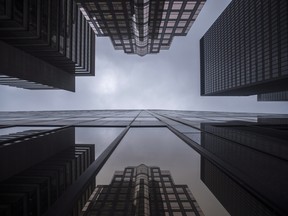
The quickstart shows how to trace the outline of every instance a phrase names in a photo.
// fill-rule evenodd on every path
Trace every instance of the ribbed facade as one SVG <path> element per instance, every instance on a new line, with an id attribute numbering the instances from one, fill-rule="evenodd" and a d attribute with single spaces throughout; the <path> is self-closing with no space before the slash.
<path id="1" fill-rule="evenodd" d="M 131 54 L 137 54 L 141 56 L 151 53 L 157 53 L 161 50 L 168 49 L 171 45 L 174 36 L 185 36 L 188 32 L 201 10 L 206 0 L 165 1 L 163 0 L 144 0 L 122 1 L 118 0 L 109 2 L 105 0 L 96 1 L 78 0 L 83 7 L 90 21 L 93 25 L 97 36 L 109 36 L 113 45 L 116 50 L 122 50 L 126 53 Z"/>
<path id="2" fill-rule="evenodd" d="M 283 197 L 286 192 L 282 190 L 288 186 L 286 182 L 287 175 L 283 174 L 284 179 L 275 177 L 280 173 L 284 173 L 288 168 L 287 159 L 288 148 L 285 147 L 287 136 L 278 134 L 276 131 L 280 129 L 275 125 L 256 125 L 252 123 L 238 122 L 230 123 L 202 123 L 201 129 L 208 133 L 202 133 L 201 139 L 202 141 L 201 146 L 214 156 L 210 158 L 201 157 L 201 179 L 231 215 L 248 215 L 252 213 L 256 216 L 273 215 L 284 215 L 287 210 Z M 233 175 L 228 175 L 210 160 L 215 157 L 228 168 Z M 243 184 L 250 185 L 248 186 L 258 193 L 252 193 L 240 186 Z M 268 202 L 273 208 L 266 206 Z M 235 179 L 242 179 L 242 181 L 235 181 Z M 255 178 L 255 173 L 259 174 Z"/>
<path id="3" fill-rule="evenodd" d="M 214 95 L 225 96 L 236 95 L 241 96 L 283 91 L 288 89 L 288 12 L 288 4 L 286 0 L 281 0 L 277 1 L 271 0 L 257 0 L 253 1 L 247 0 L 233 0 L 200 40 L 201 72 L 201 95 L 207 96 Z"/>
<path id="4" fill-rule="evenodd" d="M 31 89 L 37 89 L 38 84 L 42 84 L 41 89 L 60 88 L 73 91 L 75 83 L 69 83 L 67 87 L 57 85 L 57 80 L 55 85 L 49 76 L 51 70 L 56 71 L 54 77 L 66 77 L 65 73 L 70 74 L 74 77 L 76 75 L 95 75 L 95 33 L 80 10 L 80 6 L 73 1 L 68 0 L 58 1 L 53 0 L 43 1 L 15 1 L 3 0 L 0 5 L 1 9 L 0 20 L 0 40 L 18 49 L 4 50 L 1 52 L 8 52 L 7 59 L 9 56 L 9 52 L 13 52 L 16 61 L 23 64 L 22 61 L 27 61 L 30 63 L 21 67 L 23 71 L 15 72 L 15 66 L 11 65 L 5 70 L 1 70 L 0 74 L 17 78 L 26 82 L 24 86 L 20 81 L 11 81 L 5 80 L 12 86 Z M 29 77 L 29 66 L 32 68 L 38 67 L 38 73 L 50 80 L 50 82 L 37 78 L 37 74 Z M 38 59 L 42 60 L 45 67 L 49 67 L 49 69 L 41 71 L 39 66 Z M 28 54 L 24 60 L 20 50 Z M 2 53 L 1 57 L 4 58 L 6 53 Z M 30 55 L 37 58 L 28 57 Z"/>
<path id="5" fill-rule="evenodd" d="M 94 160 L 94 145 L 76 145 L 67 149 L 44 161 L 0 183 L 0 197 L 1 207 L 0 209 L 1 215 L 43 215 L 67 189 L 71 185 L 72 185 Z M 95 186 L 95 181 L 90 183 L 89 187 L 83 193 L 83 195 L 79 202 L 83 207 Z"/>
<path id="6" fill-rule="evenodd" d="M 281 92 L 276 92 L 270 93 L 258 94 L 257 96 L 257 100 L 260 101 L 288 101 L 288 91 L 283 91 Z"/>

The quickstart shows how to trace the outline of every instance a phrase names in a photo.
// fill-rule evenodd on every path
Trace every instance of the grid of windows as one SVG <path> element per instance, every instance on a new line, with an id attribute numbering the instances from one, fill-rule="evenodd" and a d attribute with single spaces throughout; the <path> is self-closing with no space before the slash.
<path id="1" fill-rule="evenodd" d="M 1 10 L 0 21 L 0 38 L 5 45 L 0 44 L 4 52 L 12 53 L 19 62 L 27 62 L 22 68 L 26 69 L 24 73 L 9 72 L 20 70 L 11 66 L 12 69 L 2 72 L 8 76 L 15 77 L 14 81 L 9 80 L 8 85 L 24 88 L 33 89 L 66 88 L 61 86 L 51 79 L 51 70 L 54 73 L 52 77 L 62 78 L 67 85 L 72 85 L 70 80 L 65 81 L 66 76 L 85 75 L 95 75 L 95 39 L 94 26 L 90 23 L 78 4 L 75 1 L 65 0 L 59 2 L 51 0 L 27 1 L 18 1 L 2 0 L 0 6 Z M 28 68 L 30 67 L 49 67 L 45 70 L 41 70 L 42 74 L 47 77 L 48 81 L 44 81 L 38 78 L 38 72 L 35 76 Z M 7 82 L 2 79 L 0 84 L 7 84 Z M 74 86 L 68 90 L 73 90 Z M 6 47 L 12 47 L 11 50 Z M 22 56 L 25 55 L 26 59 Z"/>
<path id="2" fill-rule="evenodd" d="M 0 84 L 2 85 L 13 86 L 18 88 L 31 89 L 39 89 L 37 90 L 44 89 L 51 89 L 54 87 L 46 85 L 39 83 L 34 82 L 22 79 L 16 78 L 17 77 L 12 77 L 0 74 Z"/>
<path id="3" fill-rule="evenodd" d="M 288 91 L 284 91 L 280 92 L 277 92 L 261 94 L 258 95 L 257 98 L 258 101 L 288 101 Z"/>
<path id="4" fill-rule="evenodd" d="M 286 0 L 274 1 L 272 0 L 240 1 L 233 0 L 202 38 L 200 43 L 201 59 L 201 95 L 245 95 L 269 92 L 275 90 L 264 88 L 263 84 L 281 79 L 287 79 L 288 71 L 288 16 L 287 12 L 288 8 L 288 4 Z M 247 89 L 245 92 L 245 87 L 253 86 L 255 89 Z M 280 90 L 280 85 L 274 85 L 274 88 Z M 281 87 L 287 89 L 285 82 Z M 262 89 L 261 86 L 255 87 L 255 85 L 262 84 Z"/>
<path id="5" fill-rule="evenodd" d="M 169 49 L 174 36 L 185 36 L 188 32 L 203 6 L 205 1 L 201 0 L 170 1 L 158 0 L 119 1 L 121 0 L 109 2 L 103 0 L 99 1 L 86 1 L 81 3 L 87 12 L 89 18 L 94 25 L 95 32 L 99 36 L 109 36 L 116 50 L 124 50 L 125 53 L 134 53 L 143 56 L 149 53 L 158 53 L 162 49 Z"/>
<path id="6" fill-rule="evenodd" d="M 7 1 L 6 7 L 0 5 L 5 10 L 8 15 L 4 17 L 0 17 L 1 22 L 0 27 L 1 31 L 1 35 L 0 39 L 11 45 L 21 49 L 31 54 L 48 62 L 53 65 L 71 73 L 90 74 L 94 74 L 94 68 L 92 68 L 91 59 L 94 54 L 95 40 L 93 31 L 79 9 L 77 4 L 73 1 L 65 0 L 59 2 L 48 0 L 50 1 L 41 1 L 30 3 L 26 2 L 18 3 L 14 2 L 9 5 Z"/>
<path id="7" fill-rule="evenodd" d="M 65 150 L 43 161 L 0 183 L 0 199 L 2 206 L 1 210 L 3 214 L 7 213 L 9 215 L 43 215 L 48 209 L 68 188 L 72 184 L 76 181 L 79 177 L 89 166 L 94 160 L 94 145 L 82 145 L 76 145 Z M 83 207 L 95 187 L 95 181 L 89 182 L 88 187 L 84 190 L 82 195 L 78 202 L 78 205 Z"/>
<path id="8" fill-rule="evenodd" d="M 162 215 L 184 216 L 195 215 L 203 215 L 202 211 L 194 198 L 187 185 L 175 185 L 169 171 L 164 171 L 157 167 L 148 167 L 142 164 L 137 167 L 128 167 L 122 172 L 116 171 L 110 184 L 111 185 L 98 185 L 95 190 L 94 196 L 90 198 L 89 206 L 83 212 L 84 215 L 109 215 L 109 214 L 126 216 L 133 215 L 137 212 L 142 215 L 153 215 L 157 216 Z"/>

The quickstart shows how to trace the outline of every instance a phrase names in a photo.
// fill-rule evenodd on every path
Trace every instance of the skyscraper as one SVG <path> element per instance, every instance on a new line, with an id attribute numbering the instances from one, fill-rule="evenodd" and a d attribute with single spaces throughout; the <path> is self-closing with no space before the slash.
<path id="1" fill-rule="evenodd" d="M 80 6 L 73 0 L 56 1 L 52 0 L 46 1 L 16 1 L 4 0 L 0 5 L 0 45 L 1 49 L 0 53 L 1 57 L 0 80 L 0 84 L 18 87 L 28 89 L 50 89 L 57 88 L 71 91 L 75 91 L 75 76 L 90 75 L 94 75 L 95 65 L 95 33 L 80 10 Z"/>
<path id="2" fill-rule="evenodd" d="M 0 135 L 1 143 L 1 164 L 0 168 L 1 172 L 0 193 L 0 214 L 5 216 L 36 215 L 43 215 L 67 190 L 72 185 L 77 181 L 95 159 L 95 149 L 93 144 L 87 145 L 83 144 L 79 145 L 75 145 L 75 133 L 73 128 L 61 129 L 39 127 L 32 130 L 27 127 L 18 128 L 20 127 L 4 131 L 6 135 Z M 72 208 L 77 216 L 95 187 L 95 179 L 87 182 L 85 187 L 81 190 L 81 195 L 77 198 L 76 203 Z"/>
<path id="3" fill-rule="evenodd" d="M 211 157 L 201 157 L 201 179 L 231 215 L 238 216 L 252 214 L 262 216 L 267 215 L 285 215 L 288 210 L 286 203 L 287 198 L 286 191 L 288 175 L 285 173 L 288 168 L 287 157 L 288 148 L 283 146 L 288 137 L 282 133 L 278 133 L 279 127 L 270 123 L 265 125 L 245 122 L 230 122 L 226 123 L 202 123 L 201 128 L 208 133 L 202 133 L 201 140 L 201 146 L 209 153 Z M 218 167 L 211 159 L 212 157 L 222 165 Z M 223 170 L 230 170 L 224 173 Z M 258 173 L 257 178 L 254 173 Z M 278 174 L 282 177 L 277 178 Z M 264 117 L 263 121 L 267 121 Z M 272 207 L 267 206 L 267 203 Z"/>
<path id="4" fill-rule="evenodd" d="M 141 56 L 151 53 L 157 53 L 163 49 L 169 49 L 174 36 L 185 36 L 188 32 L 201 10 L 206 0 L 165 1 L 163 0 L 135 0 L 131 1 L 125 0 L 110 1 L 102 0 L 98 1 L 90 0 L 77 0 L 82 6 L 94 27 L 97 36 L 109 36 L 113 45 L 116 50 L 124 50 L 125 53 L 132 54 L 137 54 Z"/>
<path id="5" fill-rule="evenodd" d="M 241 1 L 233 0 L 205 34 L 200 42 L 201 72 L 201 95 L 206 96 L 239 96 L 269 94 L 274 94 L 288 90 L 288 12 L 288 3 L 284 0 L 275 1 L 271 0 L 259 0 L 253 1 L 245 0 Z"/>
<path id="6" fill-rule="evenodd" d="M 209 210 L 217 205 L 217 211 L 210 211 L 210 215 L 224 215 L 249 212 L 255 212 L 259 215 L 287 215 L 288 211 L 286 203 L 288 183 L 287 166 L 287 134 L 288 116 L 279 114 L 233 113 L 215 112 L 160 110 L 81 110 L 77 111 L 2 112 L 0 114 L 0 215 L 20 215 L 15 213 L 7 213 L 9 208 L 21 211 L 45 209 L 45 213 L 36 215 L 79 215 L 85 208 L 104 212 L 104 201 L 118 212 L 136 210 L 136 205 L 121 201 L 129 197 L 137 203 L 145 203 L 144 207 L 139 204 L 139 209 L 144 208 L 152 214 L 161 215 L 159 211 L 164 209 L 166 215 L 193 215 L 195 202 L 187 190 L 188 185 L 203 213 L 209 215 Z M 156 167 L 139 166 L 139 182 L 136 167 L 128 167 L 131 161 L 138 164 L 152 163 L 171 171 L 174 181 L 182 185 L 174 184 L 170 175 Z M 115 173 L 111 185 L 107 186 L 114 171 L 125 168 L 124 173 Z M 34 209 L 30 207 L 29 198 L 34 202 L 38 202 Z M 149 201 L 141 195 L 142 191 L 149 195 Z M 69 186 L 62 190 L 65 180 L 69 181 Z M 45 200 L 38 201 L 40 190 Z M 77 176 L 72 183 L 67 176 Z M 90 204 L 86 202 L 92 194 L 93 200 Z M 58 194 L 57 198 L 51 200 L 52 194 Z M 154 187 L 146 187 L 145 181 Z M 119 165 L 120 169 L 114 167 Z M 95 146 L 94 151 L 91 146 Z"/>
<path id="7" fill-rule="evenodd" d="M 260 101 L 288 101 L 288 91 L 283 91 L 279 92 L 276 92 L 260 94 L 257 95 L 257 100 Z"/>
<path id="8" fill-rule="evenodd" d="M 158 216 L 170 214 L 175 215 L 195 215 L 199 216 L 203 214 L 198 204 L 189 189 L 187 185 L 179 185 L 175 184 L 169 171 L 160 169 L 159 167 L 149 167 L 143 164 L 135 167 L 128 167 L 123 171 L 116 171 L 110 184 L 108 185 L 98 185 L 94 192 L 94 196 L 91 198 L 82 212 L 84 216 L 95 215 L 108 215 L 110 214 L 130 216 L 135 215 L 153 215 Z"/>

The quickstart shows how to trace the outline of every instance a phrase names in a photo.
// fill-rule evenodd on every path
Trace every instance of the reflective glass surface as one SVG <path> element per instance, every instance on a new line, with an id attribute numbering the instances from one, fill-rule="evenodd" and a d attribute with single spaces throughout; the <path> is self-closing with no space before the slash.
<path id="1" fill-rule="evenodd" d="M 95 159 L 99 156 L 114 139 L 122 132 L 123 128 L 119 127 L 119 128 L 108 127 L 110 128 L 92 127 L 76 127 L 75 130 L 75 143 L 78 144 L 95 144 Z"/>
<path id="2" fill-rule="evenodd" d="M 5 135 L 21 132 L 27 131 L 30 130 L 50 130 L 58 128 L 56 127 L 10 127 L 8 128 L 1 128 L 0 131 L 0 136 Z"/>
<path id="3" fill-rule="evenodd" d="M 204 213 L 206 212 L 211 215 L 229 215 L 223 207 L 200 179 L 200 155 L 191 148 L 170 131 L 166 128 L 131 128 L 104 166 L 96 178 L 96 184 L 109 184 L 116 170 L 124 170 L 125 167 L 130 166 L 137 166 L 143 163 L 149 166 L 157 166 L 164 170 L 169 170 L 176 184 L 183 184 L 187 185 L 201 207 Z"/>
<path id="4" fill-rule="evenodd" d="M 97 200 L 97 205 L 113 205 L 109 197 L 111 192 L 123 210 L 125 200 L 132 196 L 130 192 L 121 190 L 144 191 L 145 203 L 148 211 L 147 184 L 152 184 L 150 206 L 154 210 L 163 206 L 166 215 L 180 215 L 182 207 L 187 210 L 186 215 L 192 215 L 196 207 L 192 211 L 183 189 L 188 186 L 193 196 L 206 216 L 231 215 L 241 216 L 248 215 L 252 212 L 254 216 L 287 215 L 288 210 L 287 201 L 288 176 L 287 115 L 271 114 L 226 113 L 222 112 L 200 112 L 164 110 L 108 110 L 109 111 L 77 111 L 0 113 L 1 122 L 8 119 L 13 119 L 10 123 L 13 127 L 0 129 L 0 137 L 2 141 L 0 162 L 1 176 L 3 180 L 0 195 L 5 202 L 9 202 L 9 207 L 14 206 L 14 200 L 7 200 L 7 193 L 15 193 L 23 190 L 23 178 L 29 178 L 25 183 L 25 190 L 31 189 L 35 184 L 41 187 L 42 192 L 48 194 L 48 185 L 51 189 L 51 202 L 56 199 L 56 190 L 63 191 L 66 187 L 68 195 L 61 201 L 61 210 L 71 198 L 75 201 L 74 195 L 69 195 L 79 193 L 83 197 L 76 197 L 82 202 L 81 209 L 85 206 L 88 210 L 90 206 L 85 203 L 91 194 L 96 198 L 98 189 L 108 196 L 106 204 L 103 200 Z M 56 123 L 62 126 L 71 126 L 66 129 L 42 133 L 38 136 L 32 136 L 39 132 L 51 130 Z M 141 167 L 139 176 L 131 170 L 137 166 Z M 138 178 L 139 187 L 134 190 L 133 180 Z M 142 163 L 149 167 L 148 175 L 142 169 Z M 41 198 L 29 192 L 34 202 Z M 46 121 L 50 127 L 42 127 L 36 126 Z M 29 215 L 31 211 L 27 207 L 27 213 L 17 215 Z M 48 215 L 65 215 L 65 213 L 52 213 Z M 26 125 L 31 123 L 31 127 L 23 127 L 18 125 Z M 66 206 L 67 213 L 71 210 L 71 206 Z M 48 177 L 53 180 L 47 185 L 44 181 L 48 183 Z M 21 203 L 25 203 L 28 198 L 22 199 Z M 13 173 L 20 173 L 11 179 Z M 156 199 L 159 205 L 152 205 Z M 174 183 L 181 186 L 172 188 Z M 5 184 L 15 184 L 9 188 Z M 26 210 L 19 206 L 18 211 Z M 111 183 L 112 189 L 106 186 Z M 95 189 L 95 174 L 97 186 Z M 145 186 L 140 190 L 140 184 Z M 104 155 L 98 156 L 106 150 Z M 80 177 L 82 181 L 75 181 Z M 121 215 L 130 215 L 122 212 Z M 89 185 L 86 191 L 85 185 Z M 94 161 L 95 157 L 99 160 Z"/>

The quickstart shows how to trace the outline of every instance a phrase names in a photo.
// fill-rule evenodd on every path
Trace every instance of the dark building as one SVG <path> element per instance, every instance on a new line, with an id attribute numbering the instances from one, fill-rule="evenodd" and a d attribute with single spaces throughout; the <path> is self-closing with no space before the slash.
<path id="1" fill-rule="evenodd" d="M 284 91 L 280 92 L 276 92 L 260 94 L 257 95 L 257 100 L 260 101 L 288 101 L 288 91 Z"/>
<path id="2" fill-rule="evenodd" d="M 286 200 L 288 199 L 287 192 L 284 188 L 288 187 L 286 170 L 288 169 L 287 156 L 288 150 L 286 143 L 288 138 L 287 134 L 282 132 L 284 126 L 276 125 L 262 125 L 246 122 L 235 122 L 226 123 L 203 123 L 201 128 L 208 133 L 202 133 L 201 140 L 201 146 L 211 154 L 211 157 L 201 157 L 201 179 L 217 198 L 231 215 L 249 215 L 252 211 L 254 215 L 285 215 L 288 211 Z M 216 165 L 212 158 L 220 163 Z M 281 177 L 276 176 L 281 175 Z"/>
<path id="3" fill-rule="evenodd" d="M 125 215 L 124 211 L 131 212 L 142 209 L 155 215 L 163 215 L 160 211 L 164 209 L 165 215 L 196 215 L 194 199 L 186 189 L 188 184 L 204 214 L 210 206 L 221 205 L 232 215 L 248 215 L 252 212 L 256 215 L 287 215 L 288 161 L 287 134 L 288 116 L 279 114 L 236 113 L 189 111 L 156 110 L 81 110 L 75 111 L 4 112 L 0 112 L 0 215 L 22 215 L 8 210 L 38 212 L 45 208 L 45 214 L 37 213 L 32 215 L 80 215 L 85 209 L 93 211 L 102 211 L 106 208 L 103 200 L 107 200 L 107 206 L 111 205 L 117 213 Z M 148 138 L 155 148 L 163 142 L 168 147 L 170 136 L 182 142 L 176 144 L 175 149 L 179 149 L 183 143 L 186 152 L 191 150 L 192 154 L 185 163 L 175 167 L 173 161 L 181 161 L 185 152 L 177 155 L 169 148 L 172 164 L 169 168 L 177 184 L 178 178 L 186 182 L 180 185 L 174 184 L 170 174 L 155 167 L 127 167 L 122 173 L 116 172 L 110 185 L 101 184 L 95 187 L 95 177 L 101 174 L 100 170 L 110 165 L 108 160 L 115 157 L 122 161 L 128 160 L 130 156 L 135 158 L 132 149 L 149 148 Z M 199 170 L 198 182 L 193 188 L 195 179 L 182 177 L 193 170 Z M 137 168 L 148 172 L 148 177 L 137 181 Z M 206 190 L 215 200 L 205 204 Z M 161 158 L 165 149 L 152 149 Z M 118 153 L 119 148 L 124 148 L 127 157 L 122 157 Z M 140 205 L 126 203 L 128 197 Z M 149 195 L 149 200 L 141 195 L 142 191 Z M 130 139 L 132 147 L 128 148 L 126 142 Z M 96 149 L 90 148 L 88 144 L 94 144 Z M 197 191 L 197 187 L 205 187 L 200 189 L 200 196 Z M 26 202 L 30 197 L 34 204 Z M 43 202 L 40 193 L 45 194 Z M 51 192 L 45 187 L 54 188 Z M 139 196 L 134 197 L 135 189 Z M 100 131 L 104 132 L 101 136 L 97 135 Z M 38 203 L 34 209 L 30 206 Z M 143 157 L 150 157 L 140 152 Z M 187 198 L 187 203 L 180 198 Z M 110 130 L 115 130 L 113 136 Z M 223 215 L 216 212 L 213 215 Z M 139 159 L 138 164 L 144 163 Z M 180 171 L 175 175 L 174 170 Z M 141 171 L 139 176 L 144 176 Z M 7 187 L 3 185 L 15 185 Z M 111 177 L 105 179 L 110 181 Z M 184 192 L 180 192 L 181 187 Z"/>
<path id="4" fill-rule="evenodd" d="M 96 215 L 123 215 L 127 216 L 138 215 L 153 215 L 158 216 L 170 214 L 175 215 L 203 215 L 202 211 L 194 198 L 187 185 L 176 185 L 173 180 L 169 171 L 160 169 L 159 167 L 149 167 L 143 164 L 136 167 L 128 167 L 123 171 L 116 171 L 110 184 L 108 185 L 98 185 L 95 190 L 93 198 L 88 202 L 86 207 L 83 211 L 83 216 Z"/>
<path id="5" fill-rule="evenodd" d="M 109 36 L 113 45 L 116 50 L 124 50 L 125 53 L 132 54 L 137 54 L 141 56 L 151 53 L 157 53 L 161 50 L 165 49 L 169 49 L 174 36 L 185 36 L 188 32 L 203 6 L 206 0 L 165 1 L 163 0 L 137 0 L 133 1 L 127 0 L 108 1 L 104 0 L 97 1 L 91 0 L 77 0 L 80 2 L 87 14 L 91 23 L 93 23 L 97 36 Z"/>
<path id="6" fill-rule="evenodd" d="M 49 0 L 33 1 L 17 1 L 3 0 L 0 5 L 0 40 L 1 54 L 0 84 L 18 87 L 28 89 L 48 89 L 57 88 L 71 91 L 75 91 L 75 76 L 90 75 L 94 75 L 95 71 L 95 33 L 80 10 L 80 6 L 73 1 L 66 0 L 62 1 Z"/>
<path id="7" fill-rule="evenodd" d="M 286 0 L 272 1 L 274 0 L 258 0 L 254 1 L 244 0 L 243 1 L 233 0 L 205 34 L 200 42 L 201 72 L 201 96 L 234 96 L 259 95 L 261 102 L 262 94 L 267 94 L 284 91 L 288 91 L 288 4 Z"/>
<path id="8" fill-rule="evenodd" d="M 48 129 L 24 130 L 20 128 L 18 132 L 12 133 L 13 129 L 8 128 L 7 135 L 0 135 L 1 143 L 1 164 L 0 168 L 1 172 L 0 193 L 0 215 L 42 215 L 64 194 L 68 187 L 75 183 L 95 159 L 95 154 L 94 145 L 75 145 L 75 139 L 74 128 L 50 130 Z M 88 186 L 81 191 L 81 195 L 73 209 L 77 216 L 95 187 L 95 180 L 88 182 Z"/>

